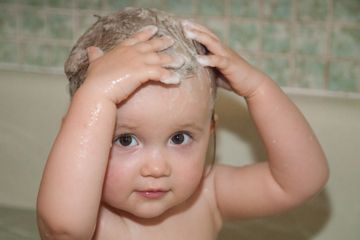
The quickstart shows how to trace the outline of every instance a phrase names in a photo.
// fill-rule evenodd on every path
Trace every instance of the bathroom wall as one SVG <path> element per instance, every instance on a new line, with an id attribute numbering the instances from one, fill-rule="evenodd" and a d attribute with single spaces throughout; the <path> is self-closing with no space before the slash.
<path id="1" fill-rule="evenodd" d="M 181 16 L 194 19 L 204 23 L 212 29 L 228 44 L 243 55 L 247 59 L 268 73 L 283 86 L 310 89 L 360 93 L 360 0 L 252 0 L 157 0 L 153 1 L 133 0 L 0 0 L 0 69 L 13 69 L 17 71 L 30 71 L 52 73 L 62 73 L 64 60 L 74 42 L 87 27 L 95 21 L 93 14 L 103 15 L 126 6 L 132 6 L 153 7 L 169 11 Z"/>

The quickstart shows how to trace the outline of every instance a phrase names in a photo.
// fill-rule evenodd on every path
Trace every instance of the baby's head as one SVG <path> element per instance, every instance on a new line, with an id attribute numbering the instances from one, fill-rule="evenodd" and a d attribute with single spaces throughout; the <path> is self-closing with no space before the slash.
<path id="1" fill-rule="evenodd" d="M 142 28 L 149 25 L 155 25 L 159 29 L 155 37 L 166 35 L 170 36 L 176 40 L 175 44 L 171 47 L 163 51 L 170 55 L 181 56 L 185 61 L 184 65 L 180 68 L 174 70 L 180 75 L 180 79 L 187 79 L 191 77 L 199 80 L 210 81 L 211 101 L 213 104 L 216 94 L 216 89 L 215 74 L 212 69 L 203 67 L 196 61 L 195 56 L 198 54 L 202 54 L 206 53 L 206 49 L 201 45 L 195 41 L 187 39 L 184 34 L 181 23 L 182 19 L 177 18 L 168 13 L 154 9 L 132 8 L 126 8 L 123 10 L 104 17 L 98 17 L 98 21 L 91 26 L 79 39 L 73 48 L 65 64 L 65 72 L 70 82 L 69 87 L 71 97 L 85 80 L 89 62 L 86 49 L 91 46 L 99 47 L 105 53 L 113 48 L 118 44 L 138 31 Z"/>
<path id="2" fill-rule="evenodd" d="M 191 40 L 185 38 L 181 25 L 181 21 L 166 13 L 155 10 L 129 8 L 106 17 L 101 17 L 78 41 L 65 65 L 65 71 L 70 81 L 70 91 L 71 97 L 84 81 L 88 65 L 87 48 L 91 46 L 96 46 L 106 52 L 145 26 L 154 25 L 158 27 L 157 36 L 168 35 L 175 39 L 175 44 L 164 51 L 171 55 L 181 55 L 186 62 L 179 69 L 171 69 L 179 74 L 181 80 L 179 84 L 166 84 L 154 81 L 149 81 L 118 105 L 114 140 L 111 152 L 103 190 L 103 200 L 110 206 L 130 213 L 138 217 L 151 218 L 158 216 L 171 209 L 188 201 L 198 189 L 204 175 L 206 156 L 213 123 L 212 115 L 216 92 L 215 75 L 212 69 L 203 67 L 197 63 L 195 58 L 196 54 L 204 54 L 206 50 L 203 46 Z"/>

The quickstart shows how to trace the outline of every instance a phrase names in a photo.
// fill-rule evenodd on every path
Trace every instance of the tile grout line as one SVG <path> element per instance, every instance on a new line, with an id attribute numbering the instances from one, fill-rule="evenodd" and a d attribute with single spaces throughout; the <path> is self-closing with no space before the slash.
<path id="1" fill-rule="evenodd" d="M 230 44 L 230 27 L 232 15 L 231 12 L 231 0 L 225 0 L 224 3 L 224 15 L 223 20 L 224 18 L 224 27 L 225 27 L 224 31 L 224 35 L 225 45 L 229 46 Z"/>
<path id="2" fill-rule="evenodd" d="M 331 0 L 327 0 L 328 6 L 328 10 L 326 26 L 326 35 L 325 56 L 325 60 L 324 79 L 323 85 L 325 90 L 329 90 L 330 78 L 330 71 L 332 54 L 331 50 L 332 42 L 331 36 L 332 36 L 334 28 L 333 22 L 334 20 L 333 1 Z"/>
<path id="3" fill-rule="evenodd" d="M 299 25 L 297 21 L 298 11 L 298 6 L 297 1 L 292 1 L 291 11 L 290 28 L 290 49 L 288 59 L 290 67 L 290 80 L 289 84 L 290 86 L 294 86 L 298 84 L 297 74 L 296 73 L 297 69 L 296 62 L 297 58 L 296 49 L 297 44 L 296 40 L 298 36 L 298 29 Z"/>

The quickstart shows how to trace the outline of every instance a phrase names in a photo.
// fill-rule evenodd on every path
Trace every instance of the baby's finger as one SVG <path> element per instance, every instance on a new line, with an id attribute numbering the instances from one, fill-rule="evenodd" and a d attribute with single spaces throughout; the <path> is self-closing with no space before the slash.
<path id="1" fill-rule="evenodd" d="M 226 52 L 221 43 L 219 40 L 220 39 L 215 38 L 210 35 L 206 33 L 196 29 L 193 29 L 191 30 L 188 29 L 184 31 L 185 35 L 187 38 L 195 40 L 204 45 L 205 45 L 208 50 L 212 53 L 217 55 L 221 55 L 225 53 L 223 52 Z"/>
<path id="2" fill-rule="evenodd" d="M 157 53 L 153 52 L 145 56 L 145 62 L 146 64 L 155 65 L 159 65 L 163 67 L 173 69 L 177 69 L 183 66 L 185 62 L 185 58 L 179 54 L 170 56 L 170 55 L 163 53 Z"/>
<path id="3" fill-rule="evenodd" d="M 149 25 L 140 29 L 140 30 L 130 37 L 122 42 L 121 45 L 128 46 L 129 46 L 148 40 L 157 33 L 158 29 L 158 27 L 154 25 Z"/>
<path id="4" fill-rule="evenodd" d="M 146 71 L 148 75 L 149 79 L 156 80 L 166 84 L 176 84 L 180 83 L 180 76 L 177 72 L 173 72 L 159 66 L 160 67 L 154 68 L 155 67 L 148 68 L 150 69 Z"/>
<path id="5" fill-rule="evenodd" d="M 205 66 L 215 67 L 220 69 L 225 69 L 229 66 L 229 62 L 228 58 L 222 56 L 216 55 L 197 55 L 196 58 L 197 61 L 200 65 Z"/>
<path id="6" fill-rule="evenodd" d="M 169 62 L 168 59 L 165 59 L 163 63 L 162 64 L 163 67 L 173 69 L 178 69 L 182 67 L 185 63 L 185 57 L 179 54 L 178 54 L 170 57 Z M 166 58 L 168 57 L 164 57 Z"/>
<path id="7" fill-rule="evenodd" d="M 209 29 L 202 25 L 196 23 L 189 20 L 183 20 L 181 23 L 184 30 L 189 30 L 196 29 L 205 32 L 210 35 L 214 38 L 220 41 L 219 37 L 216 35 Z"/>
<path id="8" fill-rule="evenodd" d="M 161 36 L 163 37 L 154 38 L 150 40 L 145 42 L 141 42 L 137 44 L 136 48 L 141 52 L 146 53 L 144 52 L 155 51 L 161 51 L 166 49 L 172 46 L 175 42 L 175 41 L 172 37 L 168 36 Z"/>

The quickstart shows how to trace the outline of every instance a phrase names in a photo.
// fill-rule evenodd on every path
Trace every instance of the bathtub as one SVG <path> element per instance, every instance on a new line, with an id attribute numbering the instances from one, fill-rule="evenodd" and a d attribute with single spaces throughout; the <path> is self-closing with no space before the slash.
<path id="1" fill-rule="evenodd" d="M 331 177 L 325 189 L 315 197 L 300 208 L 270 218 L 236 221 L 226 223 L 218 239 L 247 239 L 251 240 L 264 239 L 284 240 L 282 239 L 303 240 L 309 239 L 324 240 L 340 239 L 355 240 L 360 239 L 360 192 L 358 184 L 360 183 L 360 97 L 356 95 L 304 91 L 284 89 L 302 111 L 314 129 L 326 153 L 330 165 Z M 66 81 L 62 75 L 15 72 L 0 70 L 0 239 L 38 239 L 36 228 L 34 211 L 38 187 L 46 158 L 68 103 Z M 217 158 L 219 162 L 235 165 L 247 164 L 264 158 L 264 151 L 249 117 L 243 100 L 230 92 L 220 91 L 216 108 L 219 118 Z"/>

